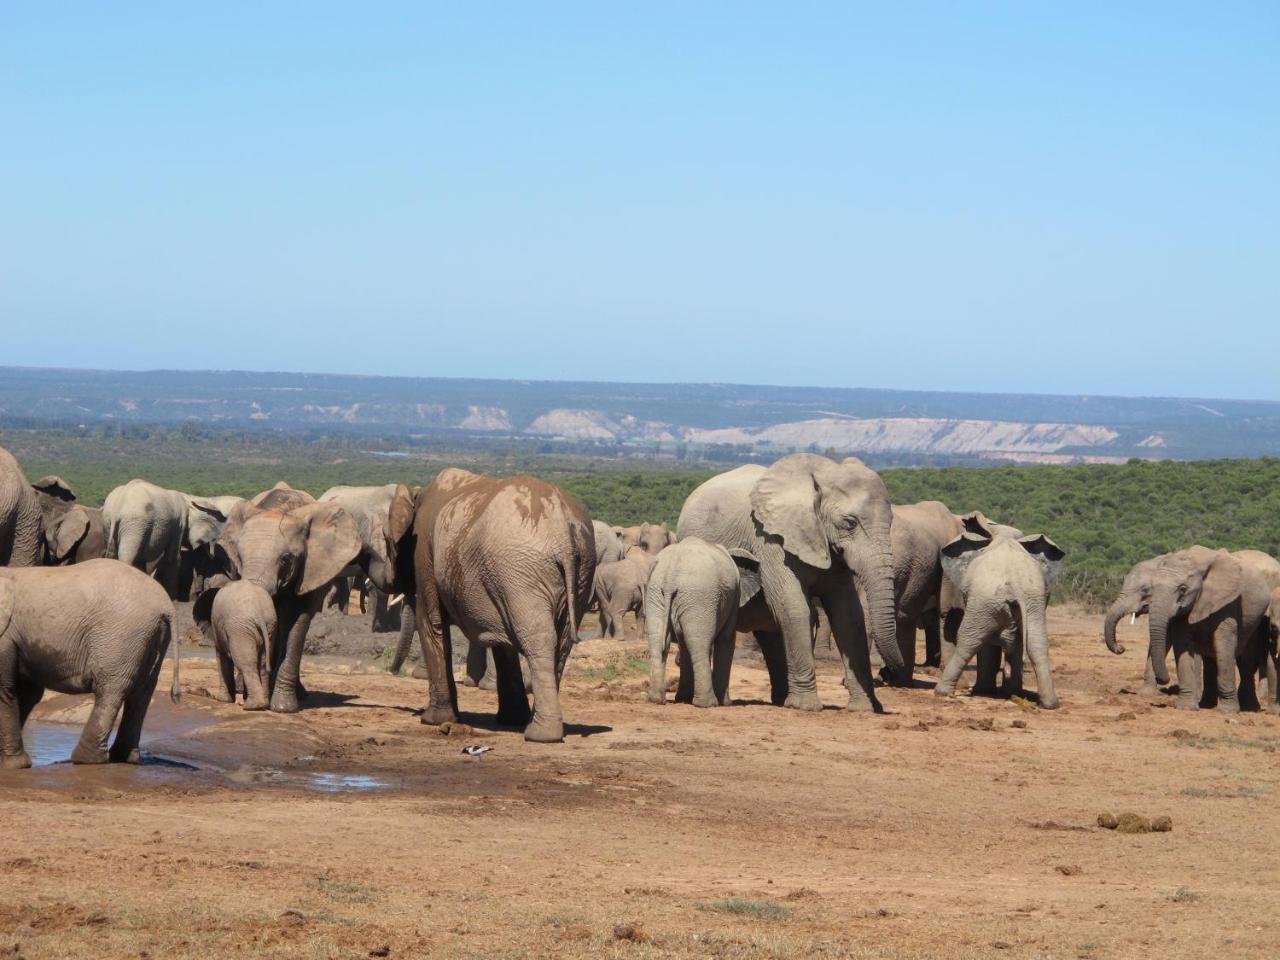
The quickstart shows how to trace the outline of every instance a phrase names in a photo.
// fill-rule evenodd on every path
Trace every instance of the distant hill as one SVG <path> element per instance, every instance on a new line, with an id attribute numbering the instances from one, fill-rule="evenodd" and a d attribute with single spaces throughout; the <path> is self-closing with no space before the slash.
<path id="1" fill-rule="evenodd" d="M 375 377 L 223 371 L 126 372 L 0 367 L 0 421 L 12 425 L 179 424 L 188 420 L 211 428 L 338 432 L 401 437 L 419 442 L 486 439 L 496 442 L 519 440 L 586 447 L 733 452 L 758 456 L 808 449 L 866 454 L 907 463 L 916 457 L 939 461 L 1107 462 L 1135 457 L 1186 459 L 1280 455 L 1280 402 L 1198 399 L 960 393 L 899 390 L 812 388 L 709 384 L 638 384 Z"/>

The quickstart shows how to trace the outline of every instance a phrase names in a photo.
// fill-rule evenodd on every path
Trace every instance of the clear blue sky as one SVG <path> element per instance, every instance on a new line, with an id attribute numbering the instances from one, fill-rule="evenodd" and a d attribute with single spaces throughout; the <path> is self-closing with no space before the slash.
<path id="1" fill-rule="evenodd" d="M 174 367 L 568 379 L 698 381 L 1280 399 L 1280 9 L 1277 3 L 698 3 L 200 3 L 5 3 L 0 18 L 0 363 L 133 368 Z"/>

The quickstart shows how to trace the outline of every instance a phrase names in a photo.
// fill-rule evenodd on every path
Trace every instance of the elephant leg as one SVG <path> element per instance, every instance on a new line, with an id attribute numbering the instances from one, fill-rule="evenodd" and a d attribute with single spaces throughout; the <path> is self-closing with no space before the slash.
<path id="1" fill-rule="evenodd" d="M 442 608 L 437 606 L 434 611 L 420 594 L 416 610 L 418 635 L 422 653 L 423 666 L 428 675 L 428 699 L 420 718 L 422 724 L 435 725 L 458 720 L 456 683 L 452 666 L 452 641 L 449 621 Z"/>
<path id="2" fill-rule="evenodd" d="M 896 638 L 898 646 L 903 658 L 904 668 L 904 678 L 899 685 L 910 687 L 912 684 L 914 671 L 916 664 L 916 618 L 907 616 L 899 616 L 896 621 Z"/>
<path id="3" fill-rule="evenodd" d="M 1200 709 L 1211 709 L 1217 706 L 1218 666 L 1212 655 L 1201 655 L 1200 660 L 1200 681 L 1198 687 L 1199 695 L 1198 702 Z"/>
<path id="4" fill-rule="evenodd" d="M 754 636 L 765 662 L 769 674 L 771 687 L 771 701 L 773 705 L 780 706 L 785 702 L 788 691 L 788 682 L 786 652 L 782 636 L 779 632 L 765 631 L 755 631 Z"/>
<path id="5" fill-rule="evenodd" d="M 72 764 L 99 764 L 109 762 L 108 739 L 125 700 L 126 689 L 114 687 L 95 692 L 94 705 L 76 747 L 72 751 L 71 758 Z"/>
<path id="6" fill-rule="evenodd" d="M 181 557 L 180 541 L 175 540 L 166 546 L 164 553 L 159 560 L 155 573 L 155 577 L 165 589 L 171 599 L 178 599 L 178 592 Z"/>
<path id="7" fill-rule="evenodd" d="M 478 687 L 486 674 L 489 653 L 477 642 L 473 642 L 469 640 L 465 663 L 464 686 Z"/>
<path id="8" fill-rule="evenodd" d="M 287 630 L 284 653 L 271 695 L 270 708 L 275 713 L 294 713 L 299 711 L 299 699 L 302 694 L 300 679 L 300 667 L 305 639 L 315 610 L 322 598 L 309 595 L 301 598 L 286 598 L 280 603 L 281 608 L 287 606 L 291 609 L 287 615 L 282 608 L 277 615 L 281 634 Z"/>
<path id="9" fill-rule="evenodd" d="M 1026 646 L 1022 631 L 1019 631 L 1010 649 L 1006 651 L 1004 668 L 1005 672 L 1002 687 L 1002 693 L 1007 696 L 1022 696 L 1024 689 L 1023 683 L 1024 657 L 1026 650 Z"/>
<path id="10" fill-rule="evenodd" d="M 984 643 L 979 648 L 977 652 L 977 678 L 971 690 L 972 695 L 976 696 L 995 697 L 998 692 L 996 679 L 1000 672 L 1002 655 L 1000 647 L 994 644 Z"/>
<path id="11" fill-rule="evenodd" d="M 831 626 L 832 634 L 845 662 L 846 687 L 848 694 L 847 710 L 883 712 L 875 693 L 869 647 L 864 637 L 865 625 L 862 608 L 853 589 L 833 589 L 822 595 L 822 602 Z"/>
<path id="12" fill-rule="evenodd" d="M 516 630 L 523 643 L 530 667 L 534 699 L 532 720 L 525 729 L 524 739 L 535 742 L 559 742 L 563 740 L 564 726 L 559 694 L 559 679 L 568 650 L 562 650 L 553 620 L 549 614 L 544 624 L 516 624 Z"/>
<path id="13" fill-rule="evenodd" d="M 1148 696 L 1155 695 L 1159 690 L 1157 682 L 1154 659 L 1149 652 L 1146 659 L 1143 684 L 1138 691 L 1139 695 Z"/>
<path id="14" fill-rule="evenodd" d="M 821 711 L 822 705 L 817 693 L 813 649 L 815 640 L 812 625 L 810 598 L 793 572 L 781 564 L 766 563 L 761 566 L 765 596 L 775 621 L 779 626 L 785 646 L 787 684 L 783 705 L 790 708 L 808 711 Z M 833 622 L 833 634 L 838 644 L 842 641 Z M 869 661 L 866 673 L 868 686 L 870 683 Z M 844 593 L 852 592 L 852 584 L 847 584 Z M 849 654 L 843 651 L 847 663 Z M 773 699 L 777 699 L 776 685 Z M 849 639 L 846 630 L 845 643 Z"/>
<path id="15" fill-rule="evenodd" d="M 1220 713 L 1238 713 L 1241 708 L 1237 687 L 1236 667 L 1239 636 L 1239 623 L 1233 618 L 1228 617 L 1219 624 L 1214 632 L 1213 642 L 1217 671 L 1216 680 L 1217 708 Z M 1206 677 L 1206 690 L 1209 682 Z"/>
<path id="16" fill-rule="evenodd" d="M 693 703 L 695 695 L 695 674 L 692 663 L 693 658 L 692 653 L 684 639 L 677 639 L 677 648 L 678 681 L 675 696 L 675 703 Z"/>
<path id="17" fill-rule="evenodd" d="M 487 648 L 487 657 L 493 659 L 498 699 L 497 719 L 500 724 L 524 728 L 530 721 L 532 716 L 525 688 L 518 651 L 506 644 Z"/>
<path id="18" fill-rule="evenodd" d="M 924 666 L 937 668 L 941 663 L 941 625 L 940 618 L 936 611 L 926 612 L 923 618 L 923 626 L 925 638 L 925 655 Z"/>
<path id="19" fill-rule="evenodd" d="M 1270 713 L 1275 714 L 1280 713 L 1280 690 L 1277 686 L 1280 673 L 1280 657 L 1268 651 L 1266 659 L 1267 697 L 1266 709 Z"/>
<path id="20" fill-rule="evenodd" d="M 719 705 L 719 698 L 714 694 L 712 662 L 713 651 L 716 640 L 714 636 L 705 636 L 700 632 L 691 644 L 686 632 L 686 646 L 693 677 L 693 689 L 692 704 L 697 707 L 713 707 Z"/>
<path id="21" fill-rule="evenodd" d="M 270 685 L 265 642 L 261 638 L 246 636 L 236 637 L 229 652 L 231 661 L 235 666 L 236 692 L 244 694 L 243 706 L 244 710 L 257 711 L 268 709 L 270 700 Z"/>
<path id="22" fill-rule="evenodd" d="M 17 677 L 17 649 L 14 643 L 0 640 L 0 769 L 14 769 L 31 767 L 31 761 L 23 746 L 21 731 L 25 718 L 23 710 L 24 696 L 28 688 Z"/>
<path id="23" fill-rule="evenodd" d="M 667 623 L 660 631 L 651 635 L 646 632 L 649 662 L 649 687 L 647 697 L 650 703 L 660 704 L 665 703 L 667 662 L 673 635 L 671 624 Z"/>
<path id="24" fill-rule="evenodd" d="M 235 699 L 236 687 L 236 680 L 234 664 L 229 654 L 222 643 L 217 643 L 215 649 L 220 683 L 215 683 L 211 695 L 216 701 L 224 703 L 233 703 Z"/>
<path id="25" fill-rule="evenodd" d="M 949 663 L 955 651 L 959 633 L 964 617 L 964 609 L 954 608 L 946 612 L 941 619 L 940 659 L 939 666 L 943 668 Z"/>
<path id="26" fill-rule="evenodd" d="M 729 683 L 736 641 L 735 625 L 731 616 L 716 638 L 712 655 L 712 688 L 716 701 L 721 705 L 727 706 L 730 702 L 729 693 Z"/>
<path id="27" fill-rule="evenodd" d="M 137 763 L 140 759 L 139 745 L 145 717 L 158 682 L 162 664 L 164 649 L 157 638 L 154 659 L 145 675 L 140 677 L 125 698 L 120 723 L 109 753 L 109 758 L 112 763 L 124 762 Z"/>
<path id="28" fill-rule="evenodd" d="M 1200 685 L 1203 669 L 1201 658 L 1197 656 L 1184 630 L 1178 630 L 1173 639 L 1173 646 L 1179 690 L 1175 703 L 1176 709 L 1191 710 L 1199 709 Z M 1170 632 L 1175 629 L 1171 625 Z"/>
<path id="29" fill-rule="evenodd" d="M 954 652 L 944 667 L 934 690 L 935 694 L 943 696 L 953 695 L 960 675 L 964 668 L 983 646 L 988 632 L 980 622 L 981 618 L 973 611 L 968 611 L 961 624 Z"/>

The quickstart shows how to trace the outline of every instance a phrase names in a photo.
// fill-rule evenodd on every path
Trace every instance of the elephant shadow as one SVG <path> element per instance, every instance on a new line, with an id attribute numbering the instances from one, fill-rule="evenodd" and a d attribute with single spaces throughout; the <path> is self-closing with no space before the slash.
<path id="1" fill-rule="evenodd" d="M 346 707 L 364 709 L 374 709 L 393 710 L 415 714 L 421 713 L 421 709 L 408 706 L 373 702 L 354 702 L 362 698 L 355 694 L 318 690 L 308 688 L 301 704 L 305 710 L 313 709 Z"/>
<path id="2" fill-rule="evenodd" d="M 460 721 L 478 730 L 489 732 L 522 732 L 525 725 L 511 725 L 499 723 L 494 714 L 462 712 L 458 714 Z M 570 737 L 586 737 L 613 732 L 613 727 L 606 725 L 565 722 L 564 727 L 564 735 L 566 739 Z M 417 715 L 423 712 L 420 707 L 411 711 Z"/>

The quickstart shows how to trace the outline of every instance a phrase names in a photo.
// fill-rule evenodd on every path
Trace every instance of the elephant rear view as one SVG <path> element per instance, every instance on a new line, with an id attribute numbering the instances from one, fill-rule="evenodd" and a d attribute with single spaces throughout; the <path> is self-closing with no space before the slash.
<path id="1" fill-rule="evenodd" d="M 558 488 L 532 477 L 490 478 L 448 468 L 419 494 L 411 526 L 403 535 L 412 539 L 413 570 L 416 582 L 418 629 L 430 689 L 422 723 L 437 724 L 457 719 L 457 694 L 452 667 L 450 624 L 457 624 L 470 642 L 493 647 L 498 677 L 499 722 L 525 726 L 525 739 L 543 742 L 562 741 L 564 729 L 559 700 L 559 683 L 591 593 L 596 552 L 590 515 L 578 502 Z M 517 654 L 528 658 L 535 708 L 530 712 Z"/>
<path id="2" fill-rule="evenodd" d="M 1051 710 L 1059 706 L 1048 659 L 1047 606 L 1051 585 L 1060 573 L 1065 554 L 1049 537 L 1039 534 L 1018 538 L 967 533 L 947 544 L 942 551 L 943 571 L 963 596 L 965 610 L 954 651 L 944 666 L 934 691 L 941 696 L 953 694 L 962 669 L 976 653 L 980 656 L 978 691 L 993 692 L 1001 649 L 1007 654 L 1011 670 L 1007 692 L 1021 692 L 1021 667 L 1024 650 L 1035 670 L 1040 707 Z"/>
<path id="3" fill-rule="evenodd" d="M 667 656 L 673 641 L 680 648 L 680 679 L 675 700 L 703 707 L 728 704 L 728 687 L 735 642 L 735 632 L 740 595 L 740 575 L 737 563 L 724 547 L 691 536 L 662 551 L 655 564 L 646 593 L 646 635 L 650 665 L 649 701 L 660 704 L 665 701 Z M 758 578 L 751 569 L 748 581 L 758 588 Z"/>
<path id="4" fill-rule="evenodd" d="M 149 577 L 115 560 L 97 559 L 73 566 L 26 569 L 0 568 L 0 767 L 30 767 L 30 760 L 22 744 L 21 731 L 31 711 L 47 690 L 70 694 L 93 694 L 95 703 L 71 758 L 74 763 L 136 761 L 143 722 L 158 679 L 165 652 L 174 641 L 173 699 L 177 700 L 180 691 L 177 642 L 172 635 L 175 608 L 163 589 Z M 114 742 L 108 751 L 107 742 L 122 707 L 123 713 Z"/>

